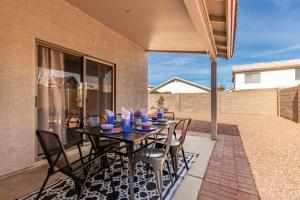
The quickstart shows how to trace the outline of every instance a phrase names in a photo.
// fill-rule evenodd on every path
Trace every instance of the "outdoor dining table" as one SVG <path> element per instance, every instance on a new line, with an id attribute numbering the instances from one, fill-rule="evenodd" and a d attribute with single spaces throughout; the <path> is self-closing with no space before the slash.
<path id="1" fill-rule="evenodd" d="M 123 142 L 127 144 L 128 152 L 128 165 L 129 185 L 130 199 L 134 200 L 134 189 L 133 185 L 134 177 L 134 168 L 133 164 L 134 146 L 135 143 L 142 141 L 146 139 L 150 136 L 152 136 L 158 133 L 167 126 L 167 124 L 165 125 L 154 125 L 158 128 L 155 130 L 146 130 L 141 131 L 136 129 L 133 125 L 130 132 L 126 133 L 123 132 L 110 134 L 111 133 L 102 133 L 100 127 L 83 128 L 79 129 L 75 129 L 74 131 L 81 134 L 87 134 L 93 136 L 97 136 L 105 138 L 117 140 L 121 142 Z"/>

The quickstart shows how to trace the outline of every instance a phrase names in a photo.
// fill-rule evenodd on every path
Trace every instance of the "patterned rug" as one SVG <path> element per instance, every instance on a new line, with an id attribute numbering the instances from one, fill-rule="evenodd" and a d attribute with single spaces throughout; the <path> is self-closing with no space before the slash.
<path id="1" fill-rule="evenodd" d="M 156 182 L 153 170 L 150 170 L 148 178 L 146 175 L 146 171 L 141 163 L 138 163 L 135 170 L 134 185 L 135 199 L 141 199 L 150 200 L 159 199 L 159 194 L 156 188 Z M 100 172 L 89 181 L 84 189 L 81 199 L 88 200 L 99 200 L 112 199 L 112 190 L 108 173 L 107 171 Z M 77 198 L 77 195 L 73 181 L 69 178 L 63 178 L 48 186 L 44 190 L 40 199 L 48 200 L 52 199 L 59 200 L 63 199 L 66 200 L 73 200 Z M 115 187 L 118 199 L 123 200 L 129 199 L 128 186 L 128 172 L 127 167 L 123 170 L 120 160 L 118 158 L 111 169 Z M 172 187 L 166 165 L 163 174 L 163 195 L 164 199 L 172 199 L 176 191 L 187 173 L 182 156 L 183 155 L 179 155 L 178 170 L 179 177 Z M 189 168 L 193 164 L 198 155 L 193 153 L 186 152 L 185 155 Z M 32 192 L 34 193 L 29 194 L 19 200 L 35 200 L 38 191 Z M 127 162 L 124 158 L 124 163 L 126 167 Z"/>

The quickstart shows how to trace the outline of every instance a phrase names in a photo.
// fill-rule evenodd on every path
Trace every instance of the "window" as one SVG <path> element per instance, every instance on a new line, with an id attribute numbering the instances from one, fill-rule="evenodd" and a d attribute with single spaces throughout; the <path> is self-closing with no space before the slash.
<path id="1" fill-rule="evenodd" d="M 295 80 L 300 80 L 300 68 L 296 68 L 295 71 Z"/>
<path id="2" fill-rule="evenodd" d="M 245 76 L 245 82 L 246 84 L 253 83 L 260 83 L 261 76 L 260 72 L 253 72 L 251 73 L 246 73 Z"/>

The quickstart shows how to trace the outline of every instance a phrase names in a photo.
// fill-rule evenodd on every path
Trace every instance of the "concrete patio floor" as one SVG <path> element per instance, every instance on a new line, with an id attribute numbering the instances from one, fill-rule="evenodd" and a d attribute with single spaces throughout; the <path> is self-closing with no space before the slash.
<path id="1" fill-rule="evenodd" d="M 210 139 L 210 134 L 205 133 L 189 132 L 185 142 L 185 151 L 187 152 L 198 153 L 199 155 L 185 177 L 183 181 L 180 185 L 174 197 L 175 200 L 190 199 L 197 199 L 197 196 L 202 183 L 202 180 L 205 174 L 215 143 L 216 142 Z M 41 185 L 46 175 L 47 171 L 47 166 L 45 162 L 41 162 L 43 163 L 38 163 L 36 167 L 32 169 L 25 170 L 15 175 L 6 178 L 0 181 L 0 199 L 4 199 L 6 200 L 19 198 L 38 189 Z M 47 185 L 48 185 L 54 182 L 58 179 L 64 177 L 64 175 L 58 173 L 51 177 Z M 72 156 L 72 160 L 76 158 L 75 156 Z"/>

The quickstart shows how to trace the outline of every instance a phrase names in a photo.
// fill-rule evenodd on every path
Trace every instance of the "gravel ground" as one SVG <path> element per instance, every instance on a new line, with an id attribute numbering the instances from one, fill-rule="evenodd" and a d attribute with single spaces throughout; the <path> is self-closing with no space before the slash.
<path id="1" fill-rule="evenodd" d="M 264 200 L 300 200 L 300 124 L 281 118 L 272 116 L 256 115 L 246 114 L 248 115 L 236 114 L 219 114 L 218 119 L 218 123 L 231 124 L 236 124 L 238 126 L 243 143 L 251 168 L 260 197 Z M 207 123 L 210 119 L 210 115 L 207 113 L 176 113 L 176 117 L 190 117 L 193 119 L 202 120 L 204 124 L 204 127 L 207 127 Z"/>

